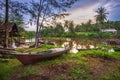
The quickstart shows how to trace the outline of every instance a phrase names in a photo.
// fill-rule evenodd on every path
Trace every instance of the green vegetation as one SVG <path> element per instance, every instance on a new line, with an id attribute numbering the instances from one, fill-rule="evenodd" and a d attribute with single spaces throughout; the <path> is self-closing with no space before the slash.
<path id="1" fill-rule="evenodd" d="M 33 31 L 29 31 L 21 30 L 20 32 L 21 36 L 25 37 L 27 39 L 31 39 L 35 37 L 35 32 Z"/>
<path id="2" fill-rule="evenodd" d="M 107 21 L 107 14 L 108 14 L 106 9 L 102 7 L 100 8 L 96 11 L 97 15 L 95 16 L 96 18 L 96 23 L 92 24 L 92 21 L 90 20 L 89 19 L 87 23 L 83 23 L 75 25 L 73 21 L 65 21 L 64 24 L 56 22 L 58 18 L 64 17 L 70 14 L 62 14 L 58 12 L 62 10 L 64 10 L 71 6 L 76 0 L 65 1 L 65 3 L 60 3 L 59 1 L 55 0 L 50 0 L 54 2 L 50 2 L 45 0 L 40 0 L 40 4 L 37 2 L 32 1 L 32 3 L 27 3 L 29 4 L 18 2 L 20 1 L 10 1 L 8 5 L 5 5 L 5 1 L 4 0 L 0 1 L 3 5 L 0 5 L 2 11 L 0 12 L 4 12 L 5 7 L 9 7 L 9 11 L 5 11 L 7 12 L 7 16 L 9 15 L 9 19 L 8 17 L 6 17 L 7 22 L 13 22 L 17 24 L 19 29 L 20 35 L 28 39 L 36 38 L 35 48 L 27 48 L 29 49 L 21 48 L 16 50 L 16 52 L 24 53 L 25 52 L 35 52 L 47 50 L 53 48 L 59 47 L 60 46 L 56 46 L 45 44 L 38 46 L 38 40 L 41 36 L 44 37 L 60 37 L 60 39 L 58 39 L 58 42 L 62 42 L 62 40 L 66 37 L 89 38 L 89 39 L 94 38 L 120 38 L 120 21 Z M 116 51 L 117 52 L 108 52 L 108 49 L 114 48 L 113 46 L 106 46 L 101 44 L 97 45 L 102 49 L 98 50 L 92 50 L 80 51 L 76 54 L 72 53 L 69 52 L 53 59 L 41 61 L 35 64 L 31 65 L 27 65 L 25 66 L 20 63 L 13 55 L 8 56 L 4 56 L 4 58 L 9 58 L 9 62 L 2 61 L 0 58 L 0 80 L 31 80 L 61 80 L 119 80 L 120 78 L 120 54 L 119 49 L 115 48 Z M 29 23 L 35 23 L 37 26 L 36 34 L 34 31 L 26 31 L 23 27 L 22 28 L 24 19 L 23 14 L 26 14 L 24 13 L 29 13 L 31 18 Z M 108 29 L 111 28 L 118 30 L 116 34 L 111 33 L 107 32 L 101 32 L 100 29 Z M 50 20 L 54 26 L 52 25 L 44 26 L 43 23 L 48 22 L 50 22 L 47 20 Z M 2 13 L 0 16 L 0 22 L 3 22 L 5 19 L 1 16 L 6 16 Z M 87 40 L 86 39 L 82 42 L 86 42 Z M 46 19 L 46 17 L 48 17 L 51 19 Z M 39 24 L 39 20 L 40 18 L 41 22 Z M 60 9 L 56 11 L 55 9 L 59 9 L 58 8 Z M 6 28 L 6 33 L 7 31 L 7 26 Z M 56 4 L 52 3 L 56 2 Z"/>
<path id="3" fill-rule="evenodd" d="M 13 69 L 21 63 L 15 59 L 10 59 L 9 62 L 6 62 L 0 61 L 0 79 L 3 80 L 9 80 L 7 79 L 11 76 L 9 75 L 15 74 L 15 73 L 17 70 L 18 69 Z M 11 74 L 11 73 L 12 73 L 13 74 Z"/>
<path id="4" fill-rule="evenodd" d="M 103 75 L 101 78 L 103 80 L 119 80 L 120 79 L 120 75 L 119 71 L 114 71 L 116 72 L 111 72 Z M 112 76 L 109 76 L 110 75 Z"/>
<path id="5" fill-rule="evenodd" d="M 47 50 L 53 48 L 57 48 L 61 46 L 47 45 L 49 44 L 43 44 L 41 45 L 37 48 L 31 48 L 27 49 L 23 48 L 17 49 L 16 52 L 35 52 Z"/>
<path id="6" fill-rule="evenodd" d="M 23 70 L 24 71 L 20 76 L 19 74 L 19 78 L 23 78 L 31 75 L 38 75 L 38 72 L 36 68 L 31 65 L 31 66 L 24 67 Z"/>
<path id="7" fill-rule="evenodd" d="M 109 38 L 114 37 L 118 38 L 120 37 L 119 33 L 120 33 L 119 29 L 120 21 L 114 21 L 116 22 L 110 21 L 112 22 L 106 22 L 103 24 L 102 25 L 99 23 L 95 24 L 92 24 L 89 22 L 85 24 L 83 23 L 80 25 L 76 25 L 76 27 L 72 21 L 65 21 L 65 24 L 63 25 L 60 24 L 62 23 L 58 23 L 58 25 L 54 26 L 52 26 L 45 28 L 41 31 L 43 37 L 94 37 Z M 114 34 L 107 32 L 102 33 L 99 28 L 99 25 L 101 25 L 101 30 L 102 29 L 106 29 L 110 28 L 118 30 L 119 31 L 115 34 Z M 66 30 L 68 31 L 65 31 Z"/>
<path id="8" fill-rule="evenodd" d="M 79 52 L 80 54 L 85 55 L 94 55 L 100 57 L 106 58 L 107 60 L 107 58 L 110 59 L 119 59 L 120 57 L 120 53 L 118 52 L 111 52 L 99 50 L 87 50 L 89 51 L 86 51 L 82 52 L 84 51 Z"/>
<path id="9" fill-rule="evenodd" d="M 35 80 L 36 78 L 36 77 L 40 79 L 45 78 L 52 80 L 59 80 L 64 79 L 62 80 L 69 79 L 74 80 L 79 79 L 84 80 L 82 79 L 93 80 L 101 80 L 99 79 L 106 80 L 119 80 L 120 76 L 120 72 L 118 71 L 120 67 L 120 53 L 118 52 L 111 52 L 111 53 L 105 50 L 88 50 L 86 51 L 79 51 L 77 54 L 69 53 L 61 55 L 61 56 L 54 59 L 42 61 L 33 65 L 24 66 L 16 59 L 10 59 L 9 62 L 4 62 L 0 61 L 0 74 L 1 80 L 6 80 L 10 79 L 12 80 L 13 76 L 16 80 L 19 79 L 23 79 L 27 77 L 29 78 L 31 75 Z M 93 73 L 96 71 L 92 68 L 94 67 L 95 69 L 98 65 L 99 68 L 105 68 L 105 70 L 107 66 L 113 69 L 106 71 L 105 72 L 103 76 L 102 73 Z M 51 48 L 50 47 L 49 45 L 45 45 L 41 46 L 41 49 L 39 47 L 39 50 L 46 50 L 47 48 Z M 94 77 L 93 74 L 95 74 L 99 77 Z M 97 63 L 97 66 L 94 66 L 91 67 L 92 64 L 96 65 Z M 37 49 L 35 50 L 31 49 L 30 52 L 32 51 L 36 51 Z M 99 67 L 100 65 L 104 65 L 101 67 Z M 101 60 L 106 60 L 102 62 L 101 61 Z M 51 77 L 54 75 L 56 77 Z M 52 49 L 53 47 L 53 46 L 51 47 Z M 101 64 L 98 64 L 99 63 Z"/>

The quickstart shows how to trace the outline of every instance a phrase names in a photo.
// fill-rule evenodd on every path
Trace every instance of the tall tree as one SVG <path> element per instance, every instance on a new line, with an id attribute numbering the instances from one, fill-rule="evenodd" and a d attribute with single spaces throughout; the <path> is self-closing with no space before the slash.
<path id="1" fill-rule="evenodd" d="M 66 27 L 66 30 L 69 30 L 67 31 L 74 34 L 75 33 L 74 22 L 72 21 L 65 20 L 64 27 L 65 29 Z"/>
<path id="2" fill-rule="evenodd" d="M 5 12 L 6 10 L 5 15 L 5 23 L 7 23 L 9 18 L 8 16 L 9 12 L 9 6 L 8 1 L 10 0 L 6 0 L 6 6 L 5 10 L 6 8 Z"/>
<path id="3" fill-rule="evenodd" d="M 105 21 L 107 21 L 107 16 L 108 12 L 107 14 L 107 9 L 103 8 L 105 7 L 102 7 L 98 8 L 99 9 L 95 12 L 97 13 L 96 18 L 96 22 L 98 26 L 98 27 L 100 31 Z M 100 37 L 99 37 L 101 41 L 101 32 L 99 32 Z"/>
<path id="4" fill-rule="evenodd" d="M 75 27 L 75 31 L 78 32 L 82 31 L 81 30 L 80 31 L 81 27 L 78 23 Z"/>
<path id="5" fill-rule="evenodd" d="M 103 29 L 103 25 L 106 20 L 107 22 L 107 16 L 108 12 L 107 14 L 107 9 L 103 8 L 105 7 L 101 7 L 97 9 L 99 10 L 96 11 L 97 15 L 94 17 L 96 17 L 96 21 L 98 29 L 101 30 L 102 27 Z"/>
<path id="6" fill-rule="evenodd" d="M 88 20 L 88 22 L 86 24 L 86 32 L 90 31 L 91 27 L 92 20 Z"/>
<path id="7" fill-rule="evenodd" d="M 57 23 L 55 28 L 54 29 L 55 34 L 58 34 L 56 36 L 58 37 L 62 35 L 63 33 L 64 35 L 64 31 L 65 32 L 63 27 L 62 24 L 63 23 Z"/>
<path id="8" fill-rule="evenodd" d="M 39 46 L 38 45 L 38 41 L 40 37 L 38 37 L 42 34 L 39 34 L 41 30 L 43 25 L 45 25 L 42 23 L 49 23 L 54 19 L 55 19 L 59 16 L 63 16 L 63 14 L 61 14 L 61 12 L 66 10 L 66 8 L 68 8 L 74 3 L 76 3 L 74 2 L 78 0 L 60 0 L 62 1 L 58 0 L 43 0 L 34 1 L 32 0 L 30 9 L 27 11 L 29 12 L 36 23 L 36 34 L 35 43 L 35 47 Z M 39 3 L 37 2 L 39 1 Z"/>
<path id="9" fill-rule="evenodd" d="M 8 48 L 8 39 L 9 35 L 8 28 L 7 22 L 8 24 L 9 14 L 8 16 L 9 12 L 9 6 L 8 1 L 10 0 L 6 0 L 5 9 L 5 43 L 6 45 L 4 46 Z"/>
<path id="10" fill-rule="evenodd" d="M 102 7 L 98 8 L 99 9 L 95 12 L 97 13 L 96 18 L 96 22 L 101 24 L 105 22 L 107 20 L 107 16 L 108 12 L 107 14 L 107 9 L 103 8 L 105 7 Z"/>
<path id="11" fill-rule="evenodd" d="M 73 21 L 69 21 L 69 28 L 68 28 L 70 33 L 75 34 L 74 24 Z"/>

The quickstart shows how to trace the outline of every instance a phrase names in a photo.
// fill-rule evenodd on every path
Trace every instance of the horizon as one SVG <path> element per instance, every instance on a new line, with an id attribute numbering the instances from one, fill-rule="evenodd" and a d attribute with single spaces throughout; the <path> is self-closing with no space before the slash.
<path id="1" fill-rule="evenodd" d="M 60 22 L 63 22 L 65 20 L 70 20 L 74 22 L 76 24 L 86 23 L 88 20 L 92 20 L 92 23 L 95 23 L 95 17 L 93 17 L 97 14 L 96 13 L 95 11 L 100 7 L 104 7 L 104 8 L 108 10 L 106 11 L 110 14 L 107 15 L 107 19 L 110 21 L 119 21 L 120 19 L 120 14 L 117 14 L 120 12 L 118 12 L 120 9 L 120 0 L 91 0 L 93 1 L 88 0 L 84 0 L 84 1 L 78 0 L 74 5 L 73 3 L 72 7 L 67 9 L 67 13 L 71 14 L 70 15 L 65 17 L 65 18 L 60 20 Z M 34 29 L 35 31 L 35 26 L 29 26 L 32 28 L 28 30 L 32 30 Z M 29 1 L 31 0 L 27 0 Z"/>
<path id="2" fill-rule="evenodd" d="M 65 20 L 69 20 L 74 22 L 76 24 L 86 23 L 87 21 L 92 20 L 92 23 L 95 23 L 95 17 L 93 17 L 97 14 L 96 13 L 95 11 L 100 7 L 104 7 L 104 8 L 108 10 L 106 11 L 110 14 L 107 15 L 107 20 L 112 21 L 120 21 L 120 16 L 119 12 L 120 8 L 120 0 L 91 0 L 93 1 L 87 0 L 82 1 L 84 0 L 77 0 L 79 1 L 75 2 L 76 3 L 72 5 L 71 8 L 67 8 L 67 11 L 65 11 L 71 15 L 65 17 L 64 19 L 61 19 L 58 21 L 63 22 Z M 28 15 L 24 15 L 24 21 L 25 23 L 28 22 L 30 17 Z M 30 29 L 26 28 L 31 31 L 35 31 L 35 27 L 37 26 L 33 26 L 27 25 L 31 28 Z M 17 0 L 13 0 L 16 1 L 29 3 L 31 0 L 19 0 L 21 1 Z"/>

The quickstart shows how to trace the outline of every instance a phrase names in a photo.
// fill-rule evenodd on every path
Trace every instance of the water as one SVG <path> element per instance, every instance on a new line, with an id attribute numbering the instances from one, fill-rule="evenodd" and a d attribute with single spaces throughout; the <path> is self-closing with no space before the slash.
<path id="1" fill-rule="evenodd" d="M 62 46 L 63 47 L 70 46 L 71 48 L 70 52 L 75 53 L 76 53 L 80 50 L 86 50 L 96 49 L 100 48 L 96 45 L 99 44 L 103 41 L 101 40 L 95 39 L 91 39 L 85 38 L 87 39 L 77 38 L 44 38 L 47 40 L 55 42 L 57 46 Z"/>
<path id="2" fill-rule="evenodd" d="M 35 38 L 31 38 L 33 39 L 26 39 L 25 42 L 35 42 Z"/>
<path id="3" fill-rule="evenodd" d="M 49 38 L 45 38 L 43 39 L 53 42 L 57 43 L 56 44 L 56 46 L 68 47 L 67 46 L 71 47 L 71 48 L 70 52 L 75 53 L 76 53 L 81 50 L 86 50 L 99 49 L 100 47 L 99 48 L 98 44 L 104 44 L 107 46 L 107 44 L 105 43 L 106 39 L 102 39 L 90 38 L 61 38 L 51 37 L 53 38 L 49 37 L 51 38 L 47 37 Z M 35 39 L 34 38 L 30 40 L 26 40 L 26 42 L 35 42 Z M 114 52 L 114 49 L 110 48 L 112 49 L 108 49 L 108 52 Z M 101 47 L 102 50 L 103 48 L 103 51 L 106 47 Z"/>

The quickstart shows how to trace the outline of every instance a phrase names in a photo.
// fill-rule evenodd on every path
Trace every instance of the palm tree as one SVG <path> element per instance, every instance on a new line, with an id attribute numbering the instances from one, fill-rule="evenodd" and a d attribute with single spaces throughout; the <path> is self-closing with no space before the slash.
<path id="1" fill-rule="evenodd" d="M 102 24 L 107 20 L 107 14 L 108 14 L 106 9 L 103 7 L 99 7 L 101 8 L 97 8 L 99 9 L 95 12 L 97 13 L 96 18 L 96 22 Z"/>

